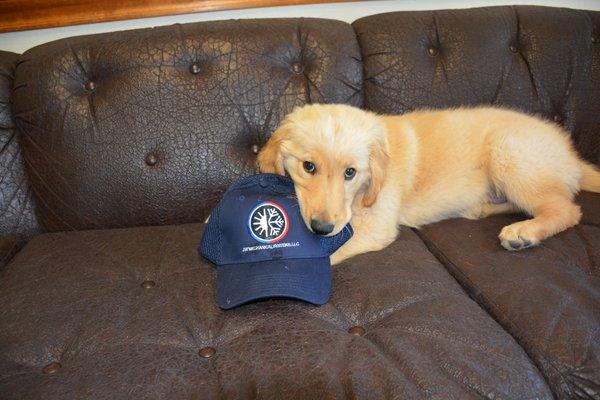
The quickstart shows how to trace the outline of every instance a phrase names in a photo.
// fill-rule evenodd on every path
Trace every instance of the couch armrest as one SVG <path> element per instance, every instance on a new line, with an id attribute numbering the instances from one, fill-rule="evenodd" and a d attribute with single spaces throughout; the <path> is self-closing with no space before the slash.
<path id="1" fill-rule="evenodd" d="M 4 267 L 12 258 L 19 250 L 21 246 L 21 241 L 19 241 L 17 237 L 10 235 L 12 236 L 0 236 L 0 268 Z"/>

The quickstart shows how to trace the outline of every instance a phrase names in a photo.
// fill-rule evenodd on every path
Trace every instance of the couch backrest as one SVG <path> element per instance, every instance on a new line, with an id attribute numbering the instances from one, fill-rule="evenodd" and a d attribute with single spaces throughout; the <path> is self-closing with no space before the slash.
<path id="1" fill-rule="evenodd" d="M 15 77 L 14 106 L 15 119 L 22 134 L 24 154 L 33 192 L 37 201 L 37 214 L 45 230 L 86 229 L 193 222 L 204 220 L 230 183 L 255 171 L 255 155 L 283 117 L 296 106 L 311 102 L 346 103 L 361 106 L 362 69 L 359 49 L 351 25 L 339 21 L 312 19 L 277 19 L 208 22 L 71 38 L 42 45 L 24 53 Z"/>
<path id="2" fill-rule="evenodd" d="M 571 131 L 581 155 L 600 165 L 600 13 L 543 7 L 494 7 L 462 10 L 387 13 L 363 18 L 351 25 L 338 21 L 311 19 L 248 20 L 208 22 L 70 38 L 41 45 L 24 53 L 17 61 L 15 55 L 2 55 L 2 68 L 12 69 L 17 62 L 12 97 L 12 114 L 6 106 L 13 73 L 0 74 L 0 126 L 4 145 L 0 164 L 3 172 L 1 234 L 31 235 L 41 228 L 47 231 L 180 223 L 204 220 L 230 182 L 254 172 L 255 156 L 282 118 L 296 106 L 312 102 L 347 103 L 384 113 L 402 113 L 416 108 L 487 104 L 510 106 L 556 120 Z M 12 137 L 16 125 L 21 139 Z M 30 194 L 35 198 L 37 219 Z"/>
<path id="3" fill-rule="evenodd" d="M 353 23 L 361 48 L 364 70 L 364 103 L 366 108 L 383 113 L 402 113 L 422 107 L 436 108 L 466 105 L 491 104 L 507 106 L 537 114 L 563 124 L 571 133 L 579 151 L 588 160 L 600 164 L 600 12 L 529 6 L 516 6 L 454 10 L 386 13 L 363 18 Z"/>
<path id="4" fill-rule="evenodd" d="M 13 236 L 15 241 L 26 241 L 40 231 L 34 210 L 34 204 L 27 176 L 25 172 L 21 151 L 20 138 L 16 130 L 11 108 L 11 96 L 13 88 L 13 80 L 15 67 L 17 63 L 19 55 L 14 53 L 0 51 L 0 214 L 0 237 Z"/>

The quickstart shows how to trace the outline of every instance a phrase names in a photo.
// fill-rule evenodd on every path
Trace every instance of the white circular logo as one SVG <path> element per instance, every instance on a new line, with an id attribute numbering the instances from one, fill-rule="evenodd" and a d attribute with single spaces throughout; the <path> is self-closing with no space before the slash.
<path id="1" fill-rule="evenodd" d="M 272 201 L 265 201 L 257 205 L 251 212 L 248 221 L 248 227 L 251 234 L 255 239 L 262 243 L 276 243 L 285 237 L 289 229 L 289 219 L 283 207 Z"/>

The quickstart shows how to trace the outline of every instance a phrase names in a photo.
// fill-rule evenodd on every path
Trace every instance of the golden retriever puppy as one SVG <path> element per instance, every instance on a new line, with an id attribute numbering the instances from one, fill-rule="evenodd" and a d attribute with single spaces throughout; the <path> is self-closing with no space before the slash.
<path id="1" fill-rule="evenodd" d="M 289 175 L 294 183 L 304 221 L 311 230 L 320 235 L 335 235 L 350 221 L 355 235 L 330 258 L 333 264 L 358 254 L 384 248 L 396 238 L 400 225 L 418 228 L 426 224 L 453 217 L 481 218 L 492 214 L 523 211 L 534 217 L 504 227 L 499 234 L 500 244 L 508 250 L 518 250 L 537 245 L 542 240 L 577 224 L 581 216 L 580 208 L 572 201 L 579 189 L 600 192 L 600 171 L 579 158 L 567 134 L 555 124 L 521 113 L 505 109 L 486 107 L 418 111 L 399 116 L 382 116 L 345 105 L 308 105 L 295 110 L 285 118 L 258 157 L 259 171 Z"/>

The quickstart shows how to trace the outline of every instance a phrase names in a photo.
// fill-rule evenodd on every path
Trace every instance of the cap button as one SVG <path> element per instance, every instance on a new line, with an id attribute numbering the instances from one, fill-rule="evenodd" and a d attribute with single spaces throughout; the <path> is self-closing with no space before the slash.
<path id="1" fill-rule="evenodd" d="M 260 177 L 259 180 L 259 184 L 262 188 L 266 188 L 270 185 L 264 177 Z"/>

